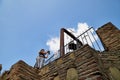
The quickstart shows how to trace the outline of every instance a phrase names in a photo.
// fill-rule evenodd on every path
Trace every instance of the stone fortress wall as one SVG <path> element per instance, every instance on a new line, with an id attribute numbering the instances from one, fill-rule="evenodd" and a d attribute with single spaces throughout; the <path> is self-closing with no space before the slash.
<path id="1" fill-rule="evenodd" d="M 1 80 L 120 80 L 120 30 L 114 26 L 111 22 L 109 22 L 101 27 L 96 31 L 101 40 L 103 45 L 104 45 L 105 51 L 101 52 L 95 50 L 88 45 L 85 45 L 83 46 L 79 49 L 72 52 L 68 53 L 52 62 L 51 62 L 39 70 L 34 68 L 31 66 L 30 66 L 23 61 L 21 60 L 14 64 L 9 71 L 4 72 L 1 77 Z"/>

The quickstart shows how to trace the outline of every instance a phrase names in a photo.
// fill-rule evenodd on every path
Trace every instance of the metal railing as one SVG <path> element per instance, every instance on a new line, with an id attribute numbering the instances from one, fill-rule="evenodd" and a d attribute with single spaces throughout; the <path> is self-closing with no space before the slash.
<path id="1" fill-rule="evenodd" d="M 101 42 L 101 41 L 96 33 L 95 29 L 92 27 L 90 28 L 81 34 L 77 37 L 83 44 L 83 45 L 87 44 L 96 50 L 100 51 L 100 52 L 104 50 L 104 48 Z M 68 42 L 64 45 L 65 53 L 66 54 L 80 48 L 79 44 L 74 40 L 72 40 Z M 50 58 L 45 61 L 45 65 L 51 62 L 60 57 L 60 50 L 58 50 L 56 54 L 53 54 Z M 72 48 L 69 47 L 73 46 L 72 47 Z"/>

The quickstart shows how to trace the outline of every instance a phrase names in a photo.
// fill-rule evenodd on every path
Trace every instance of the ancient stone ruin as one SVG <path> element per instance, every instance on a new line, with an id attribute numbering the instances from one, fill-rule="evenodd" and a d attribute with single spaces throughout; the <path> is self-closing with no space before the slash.
<path id="1" fill-rule="evenodd" d="M 105 50 L 101 52 L 92 48 L 88 44 L 84 45 L 78 49 L 75 50 L 66 54 L 51 62 L 46 65 L 42 68 L 40 69 L 36 69 L 21 60 L 14 64 L 9 71 L 6 71 L 2 74 L 1 79 L 2 80 L 120 80 L 120 30 L 116 27 L 110 22 L 109 22 L 98 29 L 96 32 L 101 40 Z"/>

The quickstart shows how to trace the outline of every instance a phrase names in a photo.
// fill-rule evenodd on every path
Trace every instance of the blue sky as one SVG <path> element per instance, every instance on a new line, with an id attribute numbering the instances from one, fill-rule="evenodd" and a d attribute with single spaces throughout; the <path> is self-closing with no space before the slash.
<path id="1" fill-rule="evenodd" d="M 49 49 L 49 47 L 46 43 L 52 38 L 57 36 L 58 37 L 60 32 L 60 28 L 64 27 L 65 28 L 73 28 L 77 29 L 78 23 L 85 23 L 90 26 L 94 27 L 96 29 L 101 26 L 108 22 L 112 22 L 115 25 L 120 29 L 120 0 L 0 0 L 0 62 L 3 66 L 3 71 L 8 69 L 15 63 L 19 60 L 23 60 L 27 63 L 32 66 L 35 64 L 35 59 L 38 54 L 38 51 L 42 48 Z"/>

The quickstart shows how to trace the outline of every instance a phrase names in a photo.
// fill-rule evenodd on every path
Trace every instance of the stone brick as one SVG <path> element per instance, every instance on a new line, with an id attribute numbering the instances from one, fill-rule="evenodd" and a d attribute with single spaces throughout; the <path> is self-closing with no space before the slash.
<path id="1" fill-rule="evenodd" d="M 85 45 L 81 47 L 81 48 L 67 54 L 66 54 L 58 59 L 57 59 L 52 62 L 51 62 L 42 68 L 40 69 L 36 69 L 22 61 L 21 60 L 14 64 L 9 71 L 5 71 L 0 78 L 0 80 L 112 80 L 114 79 L 119 80 L 119 76 L 116 75 L 119 74 L 120 74 L 120 31 L 111 23 L 107 23 L 98 29 L 97 32 L 103 43 L 106 50 L 102 52 L 99 52 L 95 50 L 88 45 Z M 111 66 L 115 66 L 113 67 L 111 69 Z M 108 47 L 108 52 L 107 50 Z"/>
<path id="2" fill-rule="evenodd" d="M 120 46 L 118 45 L 120 43 L 120 37 L 119 36 L 120 36 L 120 30 L 117 28 L 113 24 L 109 22 L 109 23 L 106 24 L 101 27 L 101 28 L 98 29 L 98 30 L 96 31 L 98 35 L 100 38 L 104 46 L 104 47 L 106 50 L 113 51 L 113 50 L 118 50 L 118 49 L 120 50 Z M 116 48 L 114 48 L 116 46 Z M 110 44 L 112 44 L 110 45 Z M 114 46 L 114 45 L 116 45 Z M 112 46 L 113 46 L 113 47 Z"/>
<path id="3" fill-rule="evenodd" d="M 72 68 L 71 68 L 67 70 L 67 73 L 66 80 L 78 80 L 78 74 L 76 69 Z"/>

